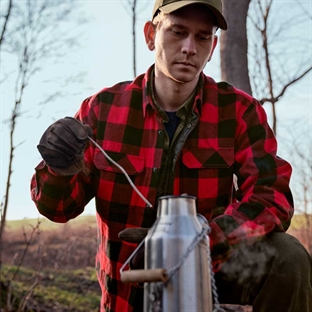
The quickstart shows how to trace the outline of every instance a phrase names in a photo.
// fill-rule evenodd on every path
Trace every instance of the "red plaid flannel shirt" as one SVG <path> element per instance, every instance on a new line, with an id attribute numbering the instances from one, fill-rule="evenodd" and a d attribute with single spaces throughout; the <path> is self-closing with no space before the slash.
<path id="1" fill-rule="evenodd" d="M 205 216 L 210 222 L 212 230 L 210 237 L 214 263 L 225 261 L 231 247 L 243 241 L 253 242 L 271 231 L 284 231 L 288 228 L 293 212 L 292 196 L 289 187 L 291 166 L 276 155 L 277 144 L 262 107 L 255 99 L 226 83 L 217 83 L 202 73 L 194 102 L 192 114 L 187 123 L 187 139 L 181 145 L 181 152 L 175 156 L 174 177 L 172 195 L 186 193 L 197 197 L 198 212 Z M 94 144 L 90 144 L 85 152 L 85 164 L 91 170 L 88 176 L 81 174 L 68 177 L 53 175 L 42 161 L 37 167 L 31 183 L 32 198 L 41 214 L 56 222 L 65 222 L 79 215 L 90 200 L 95 197 L 98 227 L 98 248 L 96 261 L 99 281 L 102 289 L 101 311 L 137 311 L 136 306 L 139 294 L 143 290 L 133 285 L 120 283 L 119 270 L 136 246 L 132 244 L 123 242 L 118 237 L 118 233 L 126 227 L 150 227 L 155 221 L 155 208 L 147 208 L 144 202 L 131 187 L 119 169 L 108 161 Z M 125 169 L 140 192 L 156 207 L 159 194 L 158 187 L 163 158 L 163 150 L 165 138 L 162 117 L 153 104 L 150 93 L 150 69 L 146 74 L 138 77 L 132 82 L 125 82 L 102 90 L 82 103 L 76 117 L 94 129 L 94 138 L 107 153 Z M 233 173 L 237 178 L 238 189 L 233 193 Z"/>

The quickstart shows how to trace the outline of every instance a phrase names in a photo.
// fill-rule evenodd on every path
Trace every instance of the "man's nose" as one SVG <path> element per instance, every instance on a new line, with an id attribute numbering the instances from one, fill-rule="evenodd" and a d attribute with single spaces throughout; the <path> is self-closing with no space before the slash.
<path id="1" fill-rule="evenodd" d="M 196 54 L 197 50 L 196 49 L 196 45 L 195 38 L 192 36 L 187 36 L 183 41 L 182 49 L 182 53 L 190 54 L 192 55 Z"/>

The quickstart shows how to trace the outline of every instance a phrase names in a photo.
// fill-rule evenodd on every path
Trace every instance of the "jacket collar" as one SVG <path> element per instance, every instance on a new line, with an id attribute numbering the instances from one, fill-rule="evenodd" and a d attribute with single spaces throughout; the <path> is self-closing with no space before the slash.
<path id="1" fill-rule="evenodd" d="M 154 72 L 154 65 L 155 67 L 154 63 L 147 71 L 144 75 L 142 82 L 142 94 L 143 104 L 142 102 L 143 108 L 143 118 L 144 116 L 145 118 L 148 107 L 150 107 L 156 111 L 158 110 L 152 98 L 152 87 L 153 89 L 152 80 L 152 76 Z M 193 111 L 199 114 L 201 113 L 201 108 L 203 99 L 203 95 L 205 76 L 203 73 L 201 73 L 199 79 L 193 105 Z"/>

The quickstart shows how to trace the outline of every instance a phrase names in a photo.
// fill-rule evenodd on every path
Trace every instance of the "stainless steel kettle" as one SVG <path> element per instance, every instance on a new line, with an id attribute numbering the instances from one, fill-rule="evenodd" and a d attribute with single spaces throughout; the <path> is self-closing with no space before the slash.
<path id="1" fill-rule="evenodd" d="M 207 220 L 203 216 L 196 214 L 196 197 L 185 195 L 179 196 L 164 196 L 159 199 L 157 218 L 154 224 L 150 229 L 144 241 L 145 245 L 145 265 L 144 270 L 137 270 L 121 271 L 121 279 L 130 282 L 144 282 L 144 312 L 209 312 L 213 311 L 211 284 L 211 277 L 209 261 L 209 240 L 208 236 L 209 228 Z M 130 258 L 135 254 L 136 250 Z"/>

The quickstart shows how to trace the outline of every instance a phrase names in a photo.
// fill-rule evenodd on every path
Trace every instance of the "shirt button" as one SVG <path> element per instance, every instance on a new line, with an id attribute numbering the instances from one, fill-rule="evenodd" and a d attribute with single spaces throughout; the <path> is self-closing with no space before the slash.
<path id="1" fill-rule="evenodd" d="M 155 173 L 157 172 L 157 168 L 155 166 L 153 169 L 154 174 Z"/>
<path id="2" fill-rule="evenodd" d="M 158 130 L 158 135 L 161 136 L 162 134 L 162 130 Z"/>
<path id="3" fill-rule="evenodd" d="M 192 124 L 190 123 L 188 123 L 187 126 L 187 128 L 191 128 Z"/>

